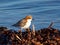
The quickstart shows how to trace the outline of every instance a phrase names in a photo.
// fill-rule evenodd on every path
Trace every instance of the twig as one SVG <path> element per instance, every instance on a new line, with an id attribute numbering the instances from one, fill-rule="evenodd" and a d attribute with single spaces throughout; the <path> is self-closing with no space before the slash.
<path id="1" fill-rule="evenodd" d="M 53 23 L 52 21 L 51 23 L 48 27 L 49 30 L 52 26 L 53 24 Z"/>
<path id="2" fill-rule="evenodd" d="M 20 42 L 21 40 L 18 35 L 15 35 L 18 40 L 19 38 Z"/>
<path id="3" fill-rule="evenodd" d="M 34 38 L 35 34 L 35 27 L 33 23 L 32 28 L 32 38 Z"/>
<path id="4" fill-rule="evenodd" d="M 32 30 L 35 31 L 35 27 L 33 23 L 32 28 Z"/>

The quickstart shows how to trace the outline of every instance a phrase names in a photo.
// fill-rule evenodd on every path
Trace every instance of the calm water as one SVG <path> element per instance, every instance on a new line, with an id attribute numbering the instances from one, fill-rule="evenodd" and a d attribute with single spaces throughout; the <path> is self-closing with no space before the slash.
<path id="1" fill-rule="evenodd" d="M 30 14 L 31 15 L 32 15 L 35 20 L 31 23 L 35 25 L 36 29 L 39 29 L 44 28 L 49 26 L 49 25 L 52 21 L 55 22 L 53 26 L 55 28 L 56 28 L 60 29 L 60 0 L 0 0 L 0 26 L 4 26 L 7 27 L 11 29 L 18 29 L 18 28 L 11 26 L 13 24 L 20 20 L 20 19 L 25 17 L 25 16 Z"/>

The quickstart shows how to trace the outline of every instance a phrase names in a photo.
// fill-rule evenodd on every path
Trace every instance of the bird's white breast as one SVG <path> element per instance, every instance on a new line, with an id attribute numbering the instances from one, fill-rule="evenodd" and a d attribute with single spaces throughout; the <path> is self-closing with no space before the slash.
<path id="1" fill-rule="evenodd" d="M 26 29 L 27 27 L 28 29 L 31 24 L 32 19 L 28 19 L 25 26 L 21 28 L 25 28 Z"/>

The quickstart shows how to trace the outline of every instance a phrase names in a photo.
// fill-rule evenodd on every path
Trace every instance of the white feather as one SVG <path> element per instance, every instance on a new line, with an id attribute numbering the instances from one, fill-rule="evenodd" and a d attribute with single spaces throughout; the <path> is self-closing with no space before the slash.
<path id="1" fill-rule="evenodd" d="M 28 19 L 25 26 L 24 27 L 20 27 L 24 29 L 25 29 L 30 27 L 32 19 Z"/>

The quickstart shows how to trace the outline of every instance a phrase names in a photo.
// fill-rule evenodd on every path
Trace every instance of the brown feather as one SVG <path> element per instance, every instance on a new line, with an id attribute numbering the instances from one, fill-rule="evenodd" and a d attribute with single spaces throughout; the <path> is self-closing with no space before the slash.
<path id="1" fill-rule="evenodd" d="M 11 25 L 17 27 L 23 27 L 26 23 L 27 21 L 24 17 L 23 19 L 19 21 L 15 24 Z"/>

